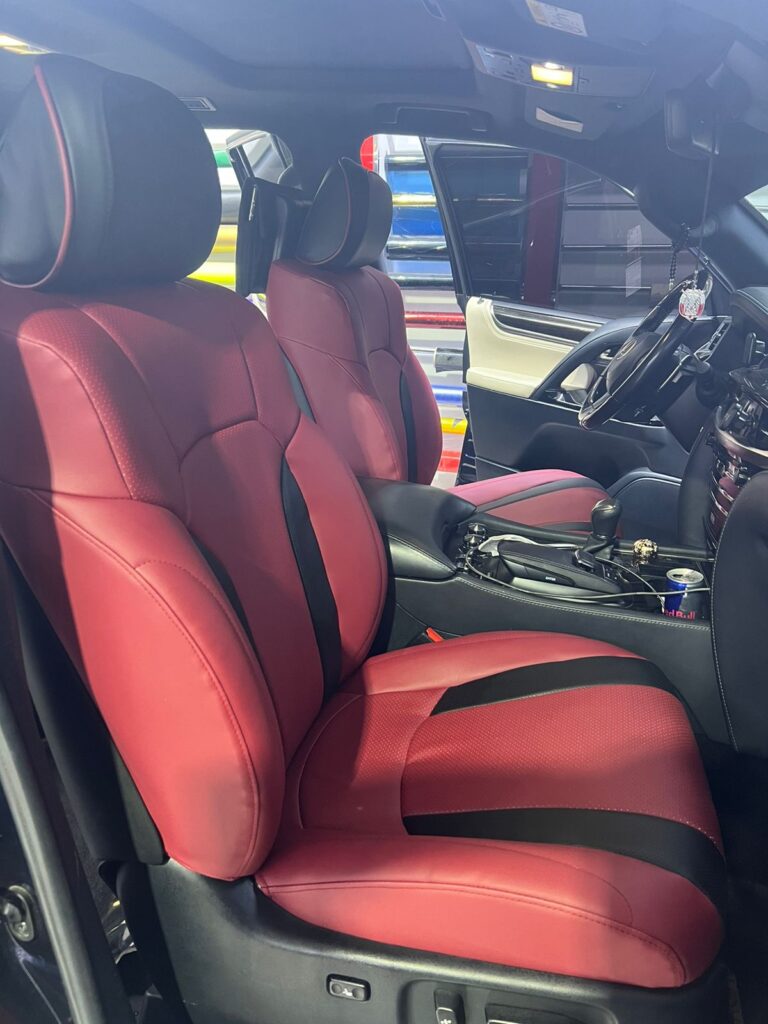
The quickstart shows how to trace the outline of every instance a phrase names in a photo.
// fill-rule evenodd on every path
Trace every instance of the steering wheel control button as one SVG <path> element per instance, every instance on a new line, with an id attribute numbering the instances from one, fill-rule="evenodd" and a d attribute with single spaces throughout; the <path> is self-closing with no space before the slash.
<path id="1" fill-rule="evenodd" d="M 357 979 L 335 976 L 329 976 L 327 982 L 327 989 L 330 995 L 334 997 L 351 1001 L 364 1002 L 370 1000 L 370 986 L 367 982 Z"/>
<path id="2" fill-rule="evenodd" d="M 436 1024 L 465 1024 L 465 1018 L 463 1000 L 459 994 L 441 990 L 436 990 L 435 995 L 435 1018 Z"/>

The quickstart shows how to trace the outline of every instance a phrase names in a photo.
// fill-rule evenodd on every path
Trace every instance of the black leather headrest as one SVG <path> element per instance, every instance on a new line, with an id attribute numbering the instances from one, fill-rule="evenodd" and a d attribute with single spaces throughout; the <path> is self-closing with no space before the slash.
<path id="1" fill-rule="evenodd" d="M 40 58 L 30 82 L 0 142 L 0 278 L 11 284 L 57 291 L 75 291 L 111 285 L 170 282 L 185 277 L 208 258 L 221 217 L 221 196 L 215 159 L 201 125 L 177 98 L 156 85 L 73 58 L 49 54 Z"/>
<path id="2" fill-rule="evenodd" d="M 362 166 L 347 158 L 342 158 L 325 175 L 306 218 L 299 240 L 296 255 L 302 262 L 329 269 L 351 269 L 374 263 L 384 250 L 391 229 L 392 217 L 392 196 L 389 186 L 379 175 L 365 170 Z"/>

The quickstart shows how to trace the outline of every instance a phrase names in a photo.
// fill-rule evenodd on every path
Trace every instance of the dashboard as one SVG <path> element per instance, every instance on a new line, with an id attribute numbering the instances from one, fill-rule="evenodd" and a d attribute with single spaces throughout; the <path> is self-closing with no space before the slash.
<path id="1" fill-rule="evenodd" d="M 729 347 L 741 344 L 739 366 L 728 374 L 725 395 L 715 411 L 713 426 L 709 443 L 715 452 L 709 490 L 709 507 L 705 524 L 709 543 L 713 547 L 718 543 L 734 502 L 743 488 L 756 473 L 768 469 L 768 287 L 754 287 L 735 292 L 732 301 L 734 336 Z"/>

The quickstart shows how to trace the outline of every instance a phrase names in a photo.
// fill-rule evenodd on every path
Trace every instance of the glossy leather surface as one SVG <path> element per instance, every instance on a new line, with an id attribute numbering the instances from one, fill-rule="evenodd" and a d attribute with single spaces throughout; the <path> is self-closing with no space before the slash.
<path id="1" fill-rule="evenodd" d="M 225 289 L 190 281 L 168 282 L 171 263 L 162 261 L 151 284 L 94 286 L 89 268 L 79 283 L 72 262 L 63 292 L 0 285 L 0 522 L 5 540 L 89 690 L 171 858 L 196 873 L 225 881 L 252 875 L 275 902 L 315 924 L 384 942 L 541 971 L 659 988 L 683 985 L 705 971 L 719 948 L 723 867 L 717 823 L 686 712 L 648 664 L 610 645 L 555 634 L 501 632 L 368 657 L 381 616 L 387 579 L 381 537 L 356 477 L 321 428 L 298 408 L 282 353 L 266 320 L 253 305 Z M 67 85 L 86 110 L 106 73 L 77 61 Z M 174 114 L 186 126 L 188 111 L 162 93 L 171 123 L 162 159 L 173 162 Z M 144 85 L 106 79 L 136 101 L 146 96 Z M 128 246 L 108 266 L 120 266 L 137 254 Z"/>

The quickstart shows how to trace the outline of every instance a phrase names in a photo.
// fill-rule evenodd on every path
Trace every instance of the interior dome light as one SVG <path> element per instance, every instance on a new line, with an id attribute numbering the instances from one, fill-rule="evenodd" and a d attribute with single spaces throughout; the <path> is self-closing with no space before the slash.
<path id="1" fill-rule="evenodd" d="M 0 50 L 23 55 L 35 56 L 50 52 L 43 48 L 30 43 L 8 34 L 0 33 Z"/>
<path id="2" fill-rule="evenodd" d="M 574 84 L 575 74 L 573 68 L 552 62 L 544 62 L 542 63 L 532 63 L 530 67 L 531 78 L 534 82 L 555 87 L 572 88 Z"/>

